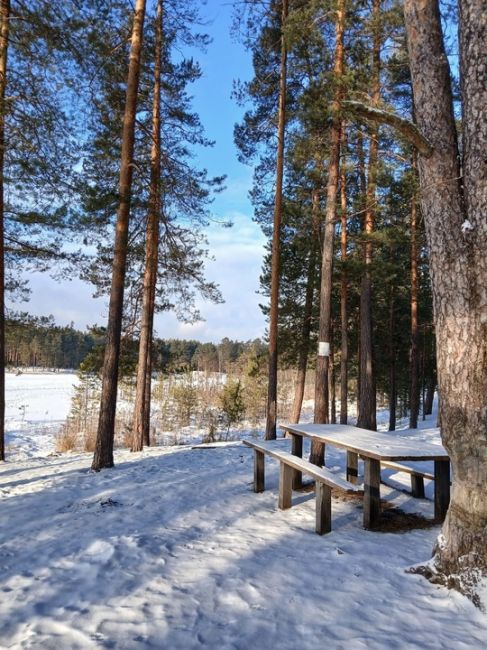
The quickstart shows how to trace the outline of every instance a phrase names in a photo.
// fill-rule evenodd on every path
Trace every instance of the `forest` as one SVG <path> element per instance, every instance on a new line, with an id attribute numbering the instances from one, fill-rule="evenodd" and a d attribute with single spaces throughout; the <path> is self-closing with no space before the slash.
<path id="1" fill-rule="evenodd" d="M 231 98 L 241 112 L 232 134 L 237 158 L 252 171 L 251 216 L 267 240 L 258 289 L 267 329 L 258 340 L 235 341 L 231 331 L 218 343 L 157 337 L 156 315 L 170 312 L 186 324 L 199 321 L 201 300 L 218 305 L 226 298 L 205 270 L 212 255 L 207 238 L 215 198 L 226 191 L 226 168 L 213 177 L 202 164 L 199 152 L 213 147 L 194 104 L 192 87 L 206 73 L 197 60 L 211 45 L 204 6 L 192 0 L 69 0 L 57 6 L 42 0 L 0 0 L 0 359 L 0 460 L 5 461 L 5 369 L 43 366 L 78 369 L 80 380 L 64 430 L 67 450 L 79 448 L 68 437 L 84 435 L 84 449 L 92 454 L 91 471 L 102 474 L 114 467 L 117 448 L 128 447 L 135 457 L 160 443 L 154 429 L 175 431 L 194 422 L 191 404 L 198 402 L 198 425 L 208 431 L 207 443 L 227 438 L 231 427 L 249 413 L 253 434 L 270 444 L 279 437 L 279 424 L 303 421 L 303 403 L 311 400 L 313 425 L 352 425 L 377 433 L 379 411 L 388 409 L 387 431 L 394 432 L 403 419 L 413 436 L 438 399 L 438 441 L 449 455 L 453 482 L 449 508 L 433 550 L 433 560 L 417 571 L 433 582 L 457 589 L 482 607 L 479 586 L 487 576 L 487 157 L 487 14 L 484 0 L 273 0 L 232 2 L 232 34 L 252 62 L 251 78 L 235 78 Z M 30 271 L 50 272 L 61 282 L 73 276 L 91 284 L 94 296 L 107 300 L 106 322 L 83 331 L 6 307 L 6 301 L 28 299 Z M 325 445 L 313 438 L 308 458 L 312 466 L 325 466 Z M 201 393 L 193 394 L 193 371 L 206 377 Z"/>

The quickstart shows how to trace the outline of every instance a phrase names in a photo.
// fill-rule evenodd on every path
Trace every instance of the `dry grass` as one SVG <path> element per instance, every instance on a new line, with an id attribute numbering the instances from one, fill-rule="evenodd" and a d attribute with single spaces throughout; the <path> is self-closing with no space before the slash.
<path id="1" fill-rule="evenodd" d="M 63 428 L 56 438 L 56 451 L 62 453 L 76 450 L 78 443 L 78 436 L 76 432 L 71 429 L 67 427 L 63 427 Z"/>

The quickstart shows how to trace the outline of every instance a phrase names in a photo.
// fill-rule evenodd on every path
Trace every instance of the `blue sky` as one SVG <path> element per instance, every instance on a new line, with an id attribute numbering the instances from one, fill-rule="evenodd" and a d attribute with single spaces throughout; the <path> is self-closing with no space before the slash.
<path id="1" fill-rule="evenodd" d="M 245 340 L 264 335 L 265 322 L 257 303 L 263 299 L 257 293 L 265 240 L 259 228 L 252 220 L 252 208 L 248 198 L 253 170 L 238 162 L 233 139 L 233 126 L 242 116 L 242 110 L 231 98 L 232 86 L 234 78 L 247 79 L 251 76 L 251 55 L 230 37 L 232 7 L 224 0 L 209 0 L 201 13 L 210 21 L 204 30 L 214 39 L 206 53 L 197 53 L 204 75 L 193 87 L 194 107 L 199 114 L 207 135 L 216 145 L 211 149 L 197 151 L 198 166 L 206 167 L 211 175 L 227 174 L 226 190 L 215 198 L 212 209 L 215 222 L 207 231 L 211 254 L 214 260 L 207 263 L 207 278 L 218 283 L 225 300 L 225 304 L 215 305 L 202 301 L 198 301 L 198 307 L 205 320 L 191 325 L 179 323 L 172 313 L 157 315 L 155 325 L 159 337 L 166 338 L 190 338 L 205 341 L 218 341 L 227 336 L 233 339 Z M 92 299 L 90 286 L 77 280 L 65 283 L 56 283 L 45 274 L 30 275 L 32 294 L 29 303 L 21 308 L 38 315 L 53 314 L 57 322 L 64 325 L 72 321 L 81 330 L 92 323 L 107 324 L 107 301 Z M 230 229 L 219 226 L 217 221 L 231 220 L 235 225 Z"/>

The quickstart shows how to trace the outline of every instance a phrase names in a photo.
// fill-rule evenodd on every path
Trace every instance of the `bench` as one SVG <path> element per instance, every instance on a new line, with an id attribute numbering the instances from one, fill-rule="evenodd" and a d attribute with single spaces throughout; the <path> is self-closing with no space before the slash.
<path id="1" fill-rule="evenodd" d="M 274 441 L 255 441 L 243 440 L 243 444 L 254 450 L 254 491 L 258 493 L 265 491 L 265 480 L 264 459 L 266 454 L 280 462 L 279 487 L 279 499 L 278 503 L 280 509 L 289 509 L 292 505 L 292 492 L 294 473 L 298 471 L 315 479 L 316 514 L 316 532 L 321 535 L 331 531 L 331 489 L 339 489 L 347 493 L 356 493 L 361 492 L 360 488 L 337 476 L 328 469 L 319 467 L 285 450 L 280 449 Z"/>
<path id="2" fill-rule="evenodd" d="M 411 492 L 413 497 L 420 498 L 425 498 L 424 479 L 434 480 L 434 475 L 431 473 L 421 471 L 400 463 L 389 461 L 381 461 L 381 466 L 386 468 L 396 470 L 394 471 L 407 473 L 411 475 Z"/>

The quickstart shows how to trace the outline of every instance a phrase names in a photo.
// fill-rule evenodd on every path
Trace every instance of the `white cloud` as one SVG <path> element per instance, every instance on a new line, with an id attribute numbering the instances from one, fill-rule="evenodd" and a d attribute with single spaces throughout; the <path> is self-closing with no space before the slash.
<path id="1" fill-rule="evenodd" d="M 224 215 L 236 224 L 231 228 L 212 225 L 208 232 L 210 254 L 216 259 L 206 264 L 206 277 L 219 285 L 226 303 L 217 305 L 198 299 L 197 306 L 204 320 L 193 324 L 180 323 L 173 314 L 165 313 L 156 316 L 155 325 L 158 335 L 164 338 L 192 338 L 203 341 L 218 341 L 225 337 L 242 340 L 252 339 L 264 335 L 265 321 L 257 304 L 263 298 L 257 295 L 265 240 L 257 224 L 253 223 L 250 217 L 241 212 L 234 211 Z M 53 315 L 57 323 L 64 325 L 74 322 L 75 327 L 83 329 L 92 324 L 106 325 L 107 316 L 107 299 L 93 299 L 93 287 L 77 279 L 57 283 L 46 274 L 32 273 L 28 277 L 32 291 L 29 303 L 9 304 L 12 308 L 38 315 Z"/>

